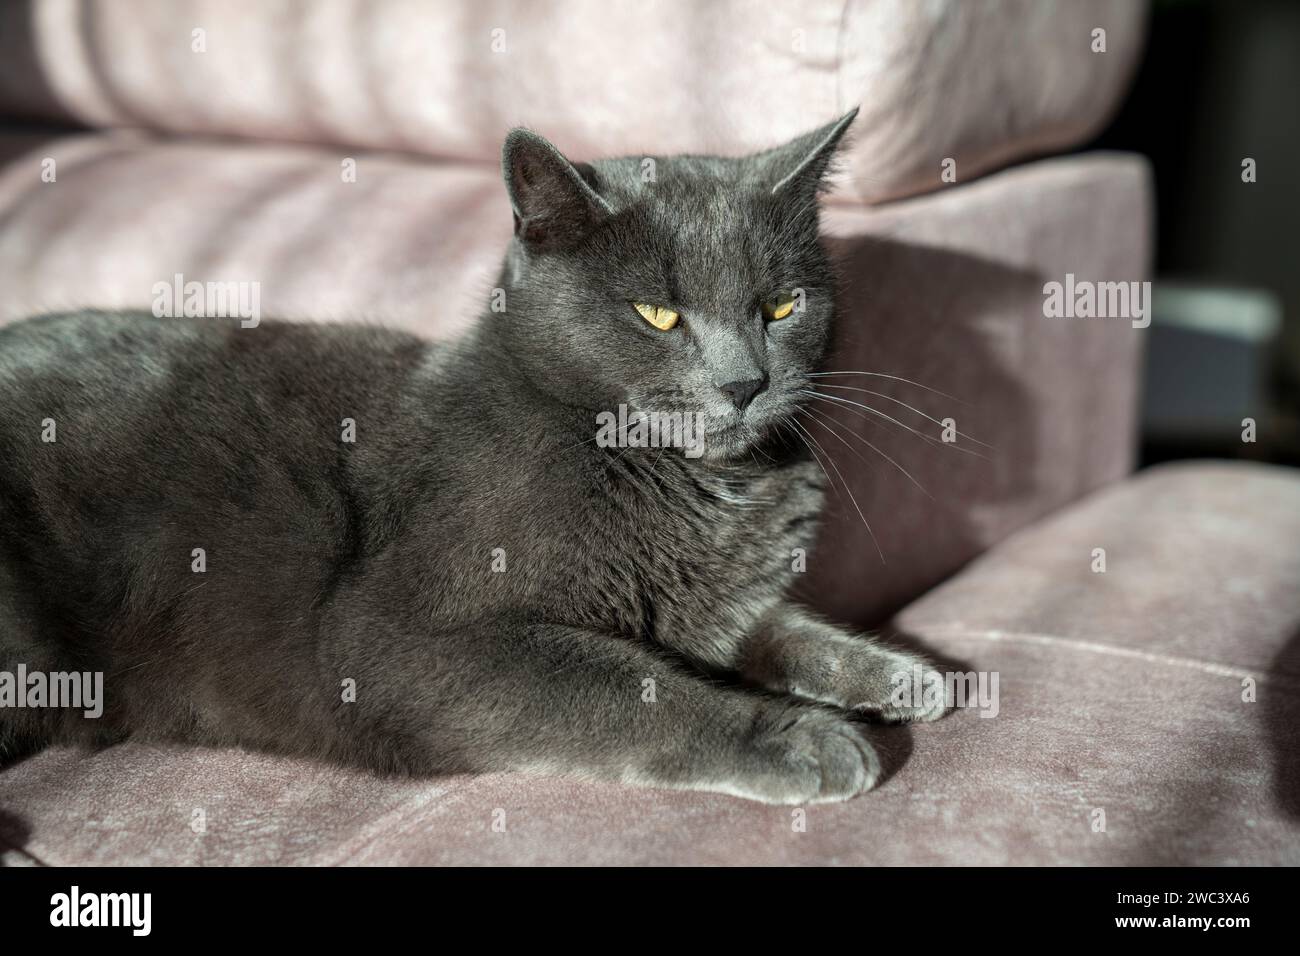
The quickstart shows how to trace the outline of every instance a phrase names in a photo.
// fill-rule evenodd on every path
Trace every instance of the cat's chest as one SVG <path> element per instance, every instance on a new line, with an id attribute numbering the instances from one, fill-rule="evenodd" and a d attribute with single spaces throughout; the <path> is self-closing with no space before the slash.
<path id="1" fill-rule="evenodd" d="M 782 596 L 801 567 L 813 537 L 823 498 L 820 472 L 812 462 L 794 462 L 778 468 L 726 471 L 678 469 L 650 487 L 631 489 L 631 495 L 603 511 L 598 553 L 628 584 L 616 593 L 599 595 L 592 610 L 609 614 L 615 625 L 653 627 L 657 640 L 689 632 L 705 640 L 720 640 L 747 630 Z"/>

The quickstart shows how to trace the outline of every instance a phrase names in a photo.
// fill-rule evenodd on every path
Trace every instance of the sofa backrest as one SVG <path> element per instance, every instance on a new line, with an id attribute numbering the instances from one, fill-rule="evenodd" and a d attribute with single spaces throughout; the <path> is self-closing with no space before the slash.
<path id="1" fill-rule="evenodd" d="M 495 163 L 505 129 L 522 123 L 540 131 L 576 157 L 693 152 L 741 153 L 761 148 L 862 106 L 844 166 L 841 196 L 876 201 L 939 188 L 944 168 L 960 182 L 1027 155 L 1051 152 L 1082 140 L 1107 119 L 1126 87 L 1144 41 L 1145 5 L 1135 0 L 813 0 L 794 4 L 755 0 L 384 0 L 131 0 L 16 0 L 0 5 L 0 116 L 107 126 L 137 126 L 170 133 L 299 140 Z"/>

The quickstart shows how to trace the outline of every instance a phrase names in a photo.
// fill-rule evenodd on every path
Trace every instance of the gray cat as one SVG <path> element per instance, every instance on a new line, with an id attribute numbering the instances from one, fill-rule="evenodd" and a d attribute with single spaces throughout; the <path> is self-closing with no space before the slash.
<path id="1" fill-rule="evenodd" d="M 0 670 L 104 672 L 104 715 L 96 721 L 70 709 L 0 709 L 0 745 L 11 753 L 50 741 L 175 740 L 254 747 L 415 774 L 532 770 L 794 803 L 845 799 L 874 786 L 881 763 L 849 712 L 891 721 L 940 717 L 944 704 L 903 707 L 891 702 L 892 676 L 922 662 L 827 623 L 787 600 L 794 550 L 811 545 L 823 500 L 823 474 L 799 436 L 793 413 L 826 348 L 834 310 L 834 275 L 818 237 L 818 198 L 829 163 L 855 112 L 784 146 L 743 159 L 692 157 L 629 159 L 572 164 L 541 136 L 518 128 L 504 141 L 503 168 L 516 226 L 499 281 L 507 305 L 450 345 L 371 327 L 192 319 L 90 313 L 34 318 L 0 332 Z M 597 420 L 623 405 L 632 425 L 654 412 L 702 424 L 696 448 L 667 448 L 597 440 Z"/>

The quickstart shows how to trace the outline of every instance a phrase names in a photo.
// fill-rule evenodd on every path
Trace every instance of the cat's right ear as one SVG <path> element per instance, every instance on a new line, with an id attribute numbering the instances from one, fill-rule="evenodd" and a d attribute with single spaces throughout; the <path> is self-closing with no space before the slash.
<path id="1" fill-rule="evenodd" d="M 540 250 L 563 248 L 575 245 L 605 217 L 612 213 L 611 207 L 590 185 L 580 168 L 567 159 L 546 139 L 526 129 L 516 128 L 509 133 L 503 146 L 502 157 L 503 175 L 514 214 L 515 234 L 529 247 Z"/>

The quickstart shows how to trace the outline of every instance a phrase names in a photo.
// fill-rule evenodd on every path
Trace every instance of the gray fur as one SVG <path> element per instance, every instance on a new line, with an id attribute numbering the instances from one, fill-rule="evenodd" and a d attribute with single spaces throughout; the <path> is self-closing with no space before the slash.
<path id="1" fill-rule="evenodd" d="M 937 717 L 939 712 L 889 706 L 889 676 L 916 659 L 843 632 L 787 603 L 793 549 L 811 546 L 823 497 L 823 474 L 784 425 L 826 347 L 834 304 L 834 276 L 818 239 L 817 192 L 850 115 L 785 147 L 744 159 L 660 157 L 648 183 L 639 157 L 574 166 L 535 133 L 511 132 L 502 159 L 517 225 L 501 276 L 507 311 L 485 314 L 466 338 L 444 346 L 379 328 L 265 322 L 246 330 L 235 321 L 89 313 L 34 318 L 0 332 L 0 668 L 103 670 L 107 709 L 98 722 L 68 712 L 0 709 L 0 747 L 136 738 L 250 746 L 414 774 L 529 769 L 726 793 L 785 804 L 847 797 L 873 786 L 881 763 L 844 711 L 865 711 L 889 720 Z M 635 411 L 703 411 L 707 454 L 692 460 L 676 449 L 597 447 L 594 415 L 625 402 Z M 765 296 L 798 286 L 807 292 L 805 311 L 770 325 L 760 314 Z M 683 321 L 667 333 L 650 327 L 628 304 L 634 301 L 674 307 Z M 757 375 L 769 383 L 742 415 L 719 386 Z M 344 417 L 357 421 L 356 444 L 340 441 Z M 57 443 L 39 440 L 44 418 L 57 421 Z M 191 571 L 193 548 L 206 549 L 207 572 Z M 342 700 L 347 679 L 356 681 L 356 702 Z M 505 571 L 493 570 L 494 549 L 504 549 Z"/>

